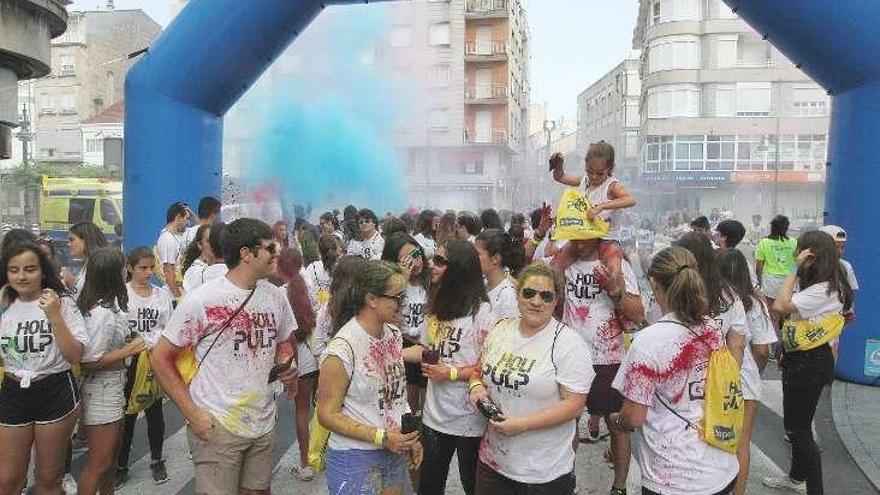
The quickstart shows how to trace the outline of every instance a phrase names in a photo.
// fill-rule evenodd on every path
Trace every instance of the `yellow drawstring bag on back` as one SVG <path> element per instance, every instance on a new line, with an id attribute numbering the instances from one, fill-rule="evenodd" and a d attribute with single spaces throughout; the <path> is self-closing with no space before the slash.
<path id="1" fill-rule="evenodd" d="M 608 235 L 609 229 L 608 223 L 601 218 L 595 216 L 592 220 L 588 220 L 588 212 L 594 207 L 590 202 L 581 192 L 574 188 L 565 188 L 558 204 L 553 240 L 584 240 L 599 239 Z"/>

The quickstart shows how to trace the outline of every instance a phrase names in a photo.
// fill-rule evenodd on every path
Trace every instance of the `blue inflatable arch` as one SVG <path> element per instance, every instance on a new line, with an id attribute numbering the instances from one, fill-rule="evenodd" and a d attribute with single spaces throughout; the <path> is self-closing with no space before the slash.
<path id="1" fill-rule="evenodd" d="M 163 223 L 166 207 L 179 199 L 194 204 L 202 195 L 221 195 L 223 116 L 294 38 L 305 29 L 326 4 L 362 3 L 352 0 L 321 1 L 311 0 L 192 0 L 129 73 L 126 82 L 126 157 L 124 213 L 127 246 L 153 245 Z M 833 95 L 833 109 L 830 133 L 825 222 L 842 225 L 851 235 L 847 256 L 852 261 L 864 286 L 857 296 L 857 321 L 847 327 L 841 341 L 838 376 L 851 381 L 876 384 L 876 377 L 866 374 L 866 350 L 871 339 L 880 340 L 880 260 L 870 252 L 880 240 L 880 218 L 875 203 L 880 177 L 880 0 L 723 0 Z"/>
<path id="2" fill-rule="evenodd" d="M 733 10 L 828 91 L 832 98 L 832 107 L 826 180 L 826 224 L 837 224 L 847 230 L 850 238 L 845 256 L 854 266 L 862 286 L 856 297 L 856 321 L 845 328 L 840 345 L 837 376 L 848 381 L 878 384 L 878 377 L 867 373 L 873 340 L 880 340 L 880 255 L 872 250 L 880 246 L 880 213 L 877 200 L 880 190 L 880 0 L 724 0 Z M 873 353 L 876 362 L 875 369 L 880 368 L 880 349 Z"/>

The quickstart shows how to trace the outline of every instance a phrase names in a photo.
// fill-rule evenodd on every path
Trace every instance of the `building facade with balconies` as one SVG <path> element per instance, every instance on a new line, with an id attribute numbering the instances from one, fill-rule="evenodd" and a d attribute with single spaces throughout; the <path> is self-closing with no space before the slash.
<path id="1" fill-rule="evenodd" d="M 34 126 L 34 158 L 39 161 L 75 164 L 84 162 L 82 122 L 96 116 L 115 103 L 123 99 L 125 74 L 137 59 L 128 59 L 129 54 L 147 48 L 161 32 L 161 26 L 141 10 L 106 10 L 102 11 L 70 12 L 67 32 L 51 41 L 51 73 L 37 80 L 33 92 L 36 111 Z"/>
<path id="2" fill-rule="evenodd" d="M 529 35 L 524 11 L 518 0 L 432 0 L 389 5 L 392 24 L 386 45 L 379 50 L 381 62 L 390 67 L 391 72 L 416 81 L 419 93 L 394 135 L 405 165 L 410 203 L 417 207 L 427 207 L 477 210 L 490 207 L 510 207 L 514 202 L 513 193 L 517 170 L 522 167 L 528 122 L 529 90 Z"/>
<path id="3" fill-rule="evenodd" d="M 642 89 L 640 110 L 641 180 L 651 194 L 641 202 L 655 211 L 682 209 L 707 213 L 713 209 L 733 211 L 740 219 L 758 213 L 766 218 L 776 210 L 795 219 L 819 216 L 822 210 L 830 100 L 823 90 L 720 0 L 641 0 L 638 22 L 634 34 L 634 46 L 642 49 L 641 65 Z"/>

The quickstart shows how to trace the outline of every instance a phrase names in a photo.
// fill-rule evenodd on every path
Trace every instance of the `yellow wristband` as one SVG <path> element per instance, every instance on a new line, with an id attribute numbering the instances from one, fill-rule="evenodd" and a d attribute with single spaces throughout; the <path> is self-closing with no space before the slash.
<path id="1" fill-rule="evenodd" d="M 471 381 L 469 385 L 468 390 L 469 392 L 473 390 L 476 386 L 485 386 L 482 382 L 483 381 Z"/>
<path id="2" fill-rule="evenodd" d="M 377 428 L 374 436 L 373 443 L 378 446 L 382 446 L 384 442 L 386 431 L 385 429 L 381 428 Z"/>
<path id="3" fill-rule="evenodd" d="M 456 381 L 458 377 L 458 368 L 456 367 L 451 367 L 449 371 L 449 379 L 452 381 Z"/>

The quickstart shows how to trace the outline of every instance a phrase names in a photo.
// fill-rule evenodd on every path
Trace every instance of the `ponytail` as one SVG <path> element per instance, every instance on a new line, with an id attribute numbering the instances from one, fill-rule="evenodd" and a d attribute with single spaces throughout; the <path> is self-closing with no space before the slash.
<path id="1" fill-rule="evenodd" d="M 476 238 L 491 256 L 498 254 L 501 256 L 501 262 L 502 266 L 508 269 L 512 277 L 517 277 L 518 274 L 526 264 L 524 247 L 521 242 L 511 236 L 500 229 L 492 229 L 483 230 Z"/>
<path id="2" fill-rule="evenodd" d="M 687 325 L 697 325 L 703 322 L 708 312 L 709 308 L 706 289 L 701 276 L 697 268 L 697 261 L 689 251 L 680 247 L 671 247 L 663 250 L 654 257 L 648 272 L 648 277 L 654 280 L 666 293 L 669 308 L 674 312 L 677 318 Z"/>

